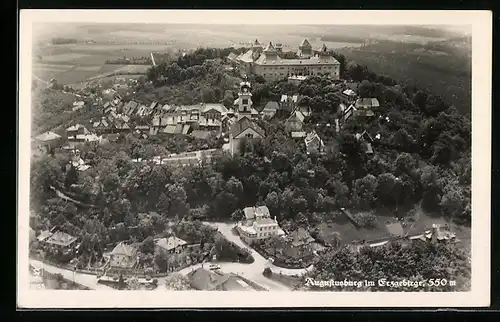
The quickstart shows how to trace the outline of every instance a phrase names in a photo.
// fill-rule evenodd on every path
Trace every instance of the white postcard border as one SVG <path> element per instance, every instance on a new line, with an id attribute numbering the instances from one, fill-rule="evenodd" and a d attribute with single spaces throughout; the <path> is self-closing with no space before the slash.
<path id="1" fill-rule="evenodd" d="M 490 11 L 300 11 L 178 10 L 63 10 L 21 10 L 19 37 L 19 105 L 18 234 L 18 279 L 17 288 L 18 306 L 24 308 L 174 308 L 229 307 L 447 307 L 463 307 L 486 306 L 490 304 L 490 274 L 491 126 L 492 25 L 492 15 Z M 468 25 L 472 26 L 472 190 L 472 266 L 471 291 L 462 293 L 392 292 L 363 293 L 359 292 L 285 292 L 281 294 L 274 292 L 249 293 L 245 292 L 207 292 L 197 291 L 179 292 L 117 291 L 79 291 L 33 290 L 28 288 L 29 187 L 31 117 L 30 108 L 32 23 L 37 22 L 87 22 L 91 23 L 102 22 L 117 23 L 121 22 L 178 23 L 196 23 L 241 24 L 242 20 L 247 24 L 259 24 L 264 21 L 274 24 L 285 24 L 299 21 L 303 24 L 374 24 L 395 25 L 399 24 Z"/>

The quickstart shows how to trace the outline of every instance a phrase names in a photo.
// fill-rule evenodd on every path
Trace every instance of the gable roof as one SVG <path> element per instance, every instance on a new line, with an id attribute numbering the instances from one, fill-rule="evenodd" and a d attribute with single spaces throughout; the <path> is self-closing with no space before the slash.
<path id="1" fill-rule="evenodd" d="M 45 230 L 44 232 L 43 230 L 37 238 L 39 241 L 43 241 L 50 237 L 52 234 L 52 232 L 48 230 Z"/>
<path id="2" fill-rule="evenodd" d="M 218 290 L 229 291 L 250 291 L 254 289 L 247 285 L 245 286 L 238 277 L 234 274 L 230 273 L 230 274 L 219 272 L 212 272 L 201 267 L 191 272 L 187 275 L 190 281 L 191 286 L 197 290 L 210 291 Z"/>
<path id="3" fill-rule="evenodd" d="M 228 110 L 225 106 L 221 104 L 217 104 L 207 103 L 208 104 L 204 104 L 201 109 L 201 113 L 204 113 L 209 111 L 213 109 L 217 111 L 222 114 L 224 114 L 228 112 Z"/>
<path id="4" fill-rule="evenodd" d="M 355 104 L 357 108 L 358 107 L 363 107 L 367 108 L 372 107 L 377 107 L 379 106 L 379 102 L 377 98 L 361 98 L 357 99 Z"/>
<path id="5" fill-rule="evenodd" d="M 287 122 L 293 118 L 295 118 L 301 122 L 302 123 L 303 123 L 305 118 L 304 114 L 300 111 L 296 110 L 295 112 L 290 115 L 290 117 L 285 121 Z"/>
<path id="6" fill-rule="evenodd" d="M 270 213 L 268 207 L 266 206 L 260 206 L 258 207 L 247 207 L 243 209 L 244 214 L 246 219 L 255 219 L 257 213 L 267 218 L 271 217 L 270 216 Z"/>
<path id="7" fill-rule="evenodd" d="M 265 133 L 263 129 L 252 121 L 245 117 L 244 117 L 231 125 L 231 132 L 234 138 L 240 134 L 244 131 L 249 128 L 253 130 L 263 137 L 265 136 Z"/>
<path id="8" fill-rule="evenodd" d="M 263 111 L 276 110 L 280 109 L 279 108 L 279 106 L 278 102 L 274 101 L 268 101 L 264 107 Z"/>
<path id="9" fill-rule="evenodd" d="M 162 238 L 156 241 L 156 245 L 167 250 L 171 250 L 176 248 L 176 247 L 185 245 L 188 243 L 187 242 L 174 236 L 173 236 L 166 238 Z"/>
<path id="10" fill-rule="evenodd" d="M 308 40 L 306 39 L 305 39 L 301 42 L 300 47 L 312 48 L 312 47 Z"/>
<path id="11" fill-rule="evenodd" d="M 63 246 L 68 246 L 78 239 L 77 238 L 66 233 L 59 231 L 57 231 L 57 232 L 53 234 L 47 239 L 47 243 L 52 244 Z"/>
<path id="12" fill-rule="evenodd" d="M 308 244 L 314 242 L 314 237 L 313 239 L 307 231 L 307 230 L 301 227 L 299 227 L 299 228 L 295 230 L 287 236 L 290 243 L 294 246 L 299 246 Z"/>
<path id="13" fill-rule="evenodd" d="M 307 133 L 305 140 L 304 139 L 306 146 L 310 144 L 315 140 L 319 140 L 321 143 L 322 141 L 318 134 L 314 131 Z"/>
<path id="14" fill-rule="evenodd" d="M 111 255 L 117 255 L 134 256 L 136 253 L 137 249 L 134 247 L 130 245 L 125 244 L 124 242 L 119 242 L 121 243 L 118 243 L 110 254 Z"/>
<path id="15" fill-rule="evenodd" d="M 85 133 L 87 131 L 85 127 L 86 126 L 84 126 L 80 124 L 76 124 L 72 126 L 71 126 L 66 129 L 66 131 L 77 131 L 81 128 L 83 128 Z"/>

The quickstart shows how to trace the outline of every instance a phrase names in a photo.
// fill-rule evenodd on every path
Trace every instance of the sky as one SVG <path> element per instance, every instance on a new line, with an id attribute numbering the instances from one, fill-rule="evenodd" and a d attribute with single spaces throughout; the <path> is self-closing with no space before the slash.
<path id="1" fill-rule="evenodd" d="M 390 11 L 378 10 L 374 11 L 352 10 L 68 10 L 64 13 L 60 10 L 21 10 L 21 21 L 24 17 L 40 21 L 79 22 L 121 22 L 130 23 L 134 22 L 167 23 L 185 23 L 257 25 L 262 23 L 278 25 L 289 24 L 373 24 L 382 25 L 401 24 L 410 25 L 417 24 L 440 25 L 461 25 L 452 28 L 465 29 L 464 25 L 468 25 L 482 17 L 477 11 Z"/>

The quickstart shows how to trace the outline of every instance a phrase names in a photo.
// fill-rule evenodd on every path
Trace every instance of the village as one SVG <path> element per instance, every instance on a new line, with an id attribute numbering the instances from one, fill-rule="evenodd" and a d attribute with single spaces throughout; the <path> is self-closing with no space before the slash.
<path id="1" fill-rule="evenodd" d="M 335 138 L 321 136 L 319 128 L 326 127 L 337 133 L 353 118 L 362 124 L 381 119 L 390 122 L 377 97 L 359 96 L 359 82 L 340 78 L 337 61 L 327 54 L 326 45 L 315 51 L 305 39 L 299 47 L 299 57 L 313 66 L 303 70 L 305 63 L 279 58 L 280 49 L 271 43 L 265 48 L 256 40 L 248 51 L 240 56 L 232 54 L 225 63 L 232 68 L 241 70 L 241 80 L 237 85 L 237 96 L 231 107 L 220 103 L 202 103 L 178 106 L 153 102 L 147 105 L 123 97 L 133 97 L 138 81 L 118 76 L 108 88 L 99 87 L 98 94 L 88 87 L 76 92 L 72 112 L 94 111 L 88 114 L 103 116 L 72 124 L 66 124 L 64 130 L 52 130 L 36 135 L 32 141 L 33 160 L 44 155 L 65 154 L 70 160 L 65 169 L 83 173 L 92 169 L 93 165 L 81 152 L 83 146 L 105 146 L 131 134 L 139 140 L 176 137 L 189 138 L 189 142 L 202 142 L 187 152 L 172 151 L 146 159 L 132 157 L 131 162 L 150 166 L 197 167 L 210 162 L 215 154 L 222 153 L 235 157 L 242 154 L 247 143 L 262 140 L 273 133 L 267 133 L 260 124 L 275 119 L 280 119 L 289 138 L 303 148 L 303 153 L 313 158 L 338 150 Z M 50 229 L 36 232 L 31 228 L 31 241 L 37 245 L 32 250 L 31 268 L 39 274 L 40 268 L 91 289 L 106 287 L 120 289 L 143 289 L 167 291 L 170 284 L 186 284 L 185 289 L 236 291 L 280 291 L 293 290 L 301 283 L 300 279 L 313 269 L 316 262 L 328 248 L 336 247 L 335 242 L 326 242 L 324 237 L 318 240 L 304 227 L 285 228 L 269 207 L 255 204 L 237 210 L 231 222 L 202 222 L 192 229 L 206 231 L 207 237 L 193 238 L 180 228 L 192 225 L 185 219 L 169 219 L 166 224 L 171 232 L 163 237 L 141 234 L 136 243 L 119 237 L 96 257 L 85 263 L 78 261 L 80 245 L 94 242 L 73 235 L 56 225 Z M 334 95 L 339 102 L 335 112 L 337 116 L 331 123 L 319 124 L 307 122 L 315 114 L 299 93 L 281 93 L 280 98 L 255 105 L 252 100 L 253 84 L 249 79 L 253 72 L 272 79 L 286 76 L 289 82 L 296 84 L 316 75 L 327 78 L 333 82 Z M 404 242 L 417 241 L 424 243 L 451 243 L 459 241 L 450 227 L 435 223 L 424 228 L 413 229 L 413 221 L 395 217 L 386 220 L 387 233 L 375 238 L 360 238 L 350 245 L 354 248 L 382 246 L 396 240 Z M 354 135 L 367 159 L 375 157 L 377 141 L 384 141 L 381 133 L 363 129 Z M 50 187 L 59 197 L 80 207 L 93 207 L 78 200 L 78 196 L 58 187 Z M 356 229 L 363 229 L 356 216 L 344 207 L 338 207 L 334 212 L 343 217 Z M 141 222 L 156 222 L 161 215 L 153 212 L 138 214 Z M 279 68 L 273 75 L 267 68 L 273 60 L 288 68 L 285 76 Z M 226 248 L 234 248 L 236 256 L 227 261 L 223 254 Z M 138 228 L 117 226 L 112 229 L 131 231 Z M 324 60 L 328 69 L 313 69 Z M 180 280 L 175 283 L 169 280 L 173 275 Z M 300 70 L 295 68 L 297 64 L 303 65 Z M 311 176 L 315 175 L 314 170 L 308 170 Z"/>

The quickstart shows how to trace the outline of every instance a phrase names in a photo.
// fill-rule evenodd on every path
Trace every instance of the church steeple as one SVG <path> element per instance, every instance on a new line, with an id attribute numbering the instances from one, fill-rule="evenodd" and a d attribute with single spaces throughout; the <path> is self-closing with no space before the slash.
<path id="1" fill-rule="evenodd" d="M 252 104 L 251 95 L 252 97 L 251 91 L 251 87 L 250 83 L 246 80 L 240 83 L 240 90 L 238 94 L 238 120 L 243 119 L 241 118 L 246 117 L 251 120 L 251 110 Z"/>

